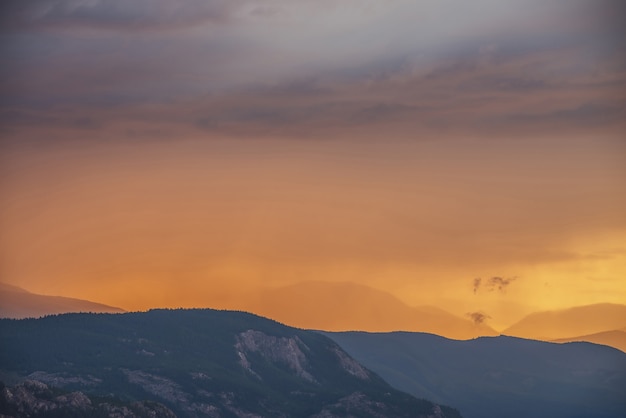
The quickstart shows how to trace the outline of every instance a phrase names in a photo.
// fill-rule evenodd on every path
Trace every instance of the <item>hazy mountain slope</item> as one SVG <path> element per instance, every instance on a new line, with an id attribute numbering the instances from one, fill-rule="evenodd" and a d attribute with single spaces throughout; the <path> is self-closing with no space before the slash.
<path id="1" fill-rule="evenodd" d="M 333 417 L 353 415 L 363 417 L 411 417 L 432 415 L 439 410 L 444 417 L 459 417 L 454 410 L 417 399 L 394 389 L 376 375 L 364 368 L 345 353 L 330 339 L 316 332 L 290 328 L 270 320 L 242 312 L 203 310 L 156 310 L 143 313 L 111 314 L 68 314 L 37 319 L 14 320 L 0 319 L 0 333 L 3 343 L 0 347 L 0 370 L 6 374 L 13 373 L 68 390 L 79 390 L 90 395 L 113 395 L 128 401 L 149 400 L 161 402 L 182 417 L 208 416 L 213 417 Z"/>
<path id="2" fill-rule="evenodd" d="M 552 340 L 574 336 L 595 334 L 600 332 L 617 330 L 626 327 L 626 305 L 612 304 L 607 304 L 590 305 L 555 311 L 538 312 L 529 315 L 503 331 L 502 334 L 542 340 Z"/>
<path id="3" fill-rule="evenodd" d="M 561 343 L 572 342 L 578 342 L 583 341 L 610 346 L 618 349 L 626 353 L 626 330 L 620 330 L 608 331 L 587 335 L 554 340 L 553 342 Z"/>
<path id="4" fill-rule="evenodd" d="M 50 296 L 31 293 L 18 287 L 0 283 L 0 317 L 5 318 L 21 318 L 38 317 L 46 315 L 74 312 L 108 312 L 110 313 L 123 312 L 123 310 L 118 308 L 85 300 L 58 296 Z"/>
<path id="5" fill-rule="evenodd" d="M 445 403 L 454 400 L 454 404 L 466 418 L 589 417 L 626 417 L 626 398 L 623 391 L 626 386 L 626 354 L 612 348 L 586 343 L 555 344 L 509 337 L 486 337 L 468 341 L 449 340 L 438 336 L 418 333 L 374 333 L 353 332 L 349 333 L 326 333 L 356 359 L 377 373 L 394 386 L 415 395 Z"/>
<path id="6" fill-rule="evenodd" d="M 264 291 L 246 305 L 245 309 L 295 326 L 311 329 L 321 329 L 333 331 L 359 330 L 380 331 L 416 331 L 434 333 L 457 339 L 467 339 L 482 335 L 498 335 L 496 331 L 484 324 L 476 325 L 471 321 L 453 315 L 435 307 L 410 307 L 395 297 L 388 293 L 355 283 L 304 282 L 299 284 Z"/>

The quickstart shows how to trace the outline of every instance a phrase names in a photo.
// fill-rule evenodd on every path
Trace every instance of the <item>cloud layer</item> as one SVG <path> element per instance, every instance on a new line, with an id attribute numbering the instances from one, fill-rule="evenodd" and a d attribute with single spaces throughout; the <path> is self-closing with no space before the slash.
<path id="1" fill-rule="evenodd" d="M 326 135 L 362 127 L 401 136 L 450 130 L 477 135 L 524 135 L 549 132 L 602 130 L 614 132 L 625 127 L 626 89 L 623 31 L 616 18 L 623 11 L 617 2 L 566 1 L 496 2 L 484 0 L 469 7 L 453 1 L 433 2 L 398 1 L 386 6 L 379 2 L 193 1 L 152 1 L 148 2 L 47 0 L 20 2 L 12 0 L 4 3 L 2 52 L 5 59 L 2 109 L 4 125 L 52 124 L 69 127 L 108 126 L 114 121 L 174 125 L 181 131 L 189 129 L 230 134 L 278 133 L 285 135 Z"/>

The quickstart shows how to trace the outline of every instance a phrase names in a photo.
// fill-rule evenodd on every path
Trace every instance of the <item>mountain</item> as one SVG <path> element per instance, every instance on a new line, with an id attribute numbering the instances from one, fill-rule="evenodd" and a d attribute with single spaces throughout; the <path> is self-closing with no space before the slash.
<path id="1" fill-rule="evenodd" d="M 241 311 L 189 310 L 155 310 L 139 313 L 111 314 L 67 314 L 36 319 L 0 320 L 0 375 L 34 380 L 68 391 L 81 391 L 87 395 L 99 397 L 114 396 L 126 402 L 153 401 L 160 402 L 181 417 L 331 417 L 349 416 L 370 417 L 441 417 L 456 418 L 460 416 L 455 410 L 413 397 L 397 390 L 357 362 L 329 338 L 316 332 L 296 329 Z"/>
<path id="2" fill-rule="evenodd" d="M 542 340 L 546 341 L 560 339 L 565 339 L 583 335 L 589 335 L 609 331 L 619 330 L 626 327 L 626 305 L 604 303 L 578 307 L 562 310 L 533 313 L 501 332 L 506 335 Z"/>
<path id="3" fill-rule="evenodd" d="M 378 333 L 348 332 L 344 333 L 325 333 L 358 361 L 377 373 L 395 387 L 419 397 L 426 397 L 437 402 L 453 402 L 465 418 L 525 418 L 529 417 L 542 418 L 566 417 L 571 418 L 616 418 L 626 416 L 626 398 L 623 393 L 626 386 L 626 354 L 613 348 L 587 343 L 558 344 L 508 337 L 485 337 L 467 341 L 455 341 L 434 335 L 418 333 Z"/>
<path id="4" fill-rule="evenodd" d="M 458 317 L 435 307 L 410 307 L 392 295 L 388 293 L 365 286 L 349 282 L 337 283 L 311 281 L 284 287 L 262 291 L 245 305 L 245 309 L 270 318 L 299 327 L 332 331 L 367 330 L 380 332 L 401 330 L 433 333 L 456 339 L 468 339 L 485 335 L 499 335 L 496 331 L 484 324 L 475 325 L 472 321 Z"/>
<path id="5" fill-rule="evenodd" d="M 626 327 L 625 329 L 597 333 L 588 335 L 553 340 L 553 342 L 561 343 L 572 342 L 579 342 L 584 341 L 614 347 L 626 353 Z"/>
<path id="6" fill-rule="evenodd" d="M 0 283 L 0 318 L 25 318 L 64 313 L 75 312 L 107 312 L 114 313 L 123 312 L 123 310 L 118 308 L 85 300 L 71 298 L 58 296 L 49 296 L 32 293 L 18 287 L 2 283 Z"/>

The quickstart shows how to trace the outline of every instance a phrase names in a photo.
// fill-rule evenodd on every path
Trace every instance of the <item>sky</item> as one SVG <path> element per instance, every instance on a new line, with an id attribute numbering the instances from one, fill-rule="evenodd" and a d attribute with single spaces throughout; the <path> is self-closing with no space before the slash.
<path id="1" fill-rule="evenodd" d="M 411 306 L 434 305 L 459 315 L 477 311 L 501 328 L 530 312 L 603 302 L 626 303 L 626 7 L 618 0 L 296 0 L 3 0 L 0 15 L 0 281 L 40 293 L 83 298 L 128 309 L 203 306 L 237 307 L 239 294 L 308 281 L 354 282 L 388 292 Z"/>

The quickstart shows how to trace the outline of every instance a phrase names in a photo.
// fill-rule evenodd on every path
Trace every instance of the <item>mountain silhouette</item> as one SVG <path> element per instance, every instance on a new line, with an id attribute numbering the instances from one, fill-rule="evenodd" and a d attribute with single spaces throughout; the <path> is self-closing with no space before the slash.
<path id="1" fill-rule="evenodd" d="M 122 309 L 106 305 L 85 300 L 66 297 L 42 295 L 29 292 L 22 288 L 10 285 L 4 283 L 0 283 L 0 318 L 33 318 L 47 315 L 74 312 L 102 312 L 117 313 L 124 312 Z"/>
<path id="2" fill-rule="evenodd" d="M 626 354 L 613 348 L 589 343 L 575 343 L 559 344 L 508 337 L 484 337 L 467 341 L 457 341 L 429 334 L 400 332 L 388 333 L 347 332 L 343 333 L 325 333 L 358 361 L 377 373 L 395 387 L 419 397 L 426 397 L 437 402 L 453 402 L 465 418 L 550 418 L 557 417 L 580 418 L 621 418 L 626 416 L 626 398 L 623 391 L 626 386 Z"/>
<path id="3" fill-rule="evenodd" d="M 117 398 L 129 402 L 149 401 L 161 403 L 181 417 L 295 417 L 328 418 L 352 416 L 401 418 L 434 416 L 442 418 L 460 418 L 457 411 L 396 390 L 378 376 L 358 363 L 329 338 L 317 332 L 295 329 L 249 313 L 203 309 L 179 309 L 117 314 L 66 314 L 35 319 L 0 319 L 0 376 L 17 376 L 69 391 L 80 391 L 88 396 Z"/>
<path id="4" fill-rule="evenodd" d="M 436 307 L 429 306 L 411 307 L 389 293 L 366 286 L 350 282 L 331 282 L 309 281 L 288 286 L 261 291 L 245 305 L 245 309 L 290 325 L 311 329 L 320 329 L 332 331 L 363 330 L 380 332 L 401 330 L 433 333 L 456 339 L 468 339 L 486 335 L 499 335 L 496 331 L 487 325 L 483 324 L 476 325 L 471 321 L 456 316 Z"/>

